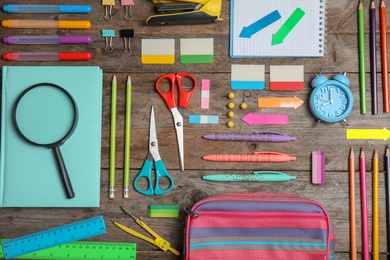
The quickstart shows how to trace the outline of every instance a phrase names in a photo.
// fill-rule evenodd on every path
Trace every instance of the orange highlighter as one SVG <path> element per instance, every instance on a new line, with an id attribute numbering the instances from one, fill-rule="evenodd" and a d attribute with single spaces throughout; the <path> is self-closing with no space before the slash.
<path id="1" fill-rule="evenodd" d="M 83 20 L 3 20 L 1 23 L 2 26 L 8 28 L 50 28 L 71 29 L 88 29 L 91 27 L 91 23 L 89 21 Z"/>
<path id="2" fill-rule="evenodd" d="M 208 155 L 201 157 L 205 160 L 221 162 L 285 162 L 292 161 L 296 160 L 296 157 L 276 152 L 254 152 L 251 154 L 216 154 Z"/>

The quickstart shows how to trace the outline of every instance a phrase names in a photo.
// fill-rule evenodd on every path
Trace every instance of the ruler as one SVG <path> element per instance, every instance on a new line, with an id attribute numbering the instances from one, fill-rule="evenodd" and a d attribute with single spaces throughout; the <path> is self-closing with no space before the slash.
<path id="1" fill-rule="evenodd" d="M 106 233 L 104 221 L 102 216 L 96 217 L 76 222 L 46 230 L 2 242 L 4 257 L 6 259 L 12 258 L 40 250 L 64 244 L 88 238 Z"/>
<path id="2" fill-rule="evenodd" d="M 96 242 L 82 241 L 74 242 L 53 247 L 31 253 L 25 254 L 15 258 L 32 259 L 70 259 L 74 260 L 78 259 L 91 260 L 101 259 L 108 260 L 131 260 L 136 259 L 136 243 L 104 242 Z M 0 246 L 0 258 L 4 258 L 4 254 Z M 0 241 L 2 242 L 6 241 L 6 239 L 1 239 Z"/>

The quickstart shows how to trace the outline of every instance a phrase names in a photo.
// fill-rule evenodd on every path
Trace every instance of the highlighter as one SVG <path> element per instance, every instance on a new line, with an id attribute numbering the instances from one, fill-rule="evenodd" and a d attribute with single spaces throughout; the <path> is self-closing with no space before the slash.
<path id="1" fill-rule="evenodd" d="M 49 28 L 70 29 L 88 29 L 91 27 L 91 23 L 89 21 L 83 20 L 3 20 L 1 24 L 3 27 L 10 28 Z"/>

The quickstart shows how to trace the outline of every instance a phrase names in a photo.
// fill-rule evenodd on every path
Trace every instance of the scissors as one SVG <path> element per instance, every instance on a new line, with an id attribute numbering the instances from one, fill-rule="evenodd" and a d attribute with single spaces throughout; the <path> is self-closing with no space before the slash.
<path id="1" fill-rule="evenodd" d="M 155 119 L 154 108 L 152 105 L 150 117 L 149 136 L 149 149 L 148 154 L 140 171 L 134 181 L 134 188 L 142 194 L 150 196 L 155 195 L 160 195 L 164 194 L 168 192 L 173 188 L 174 184 L 173 178 L 171 176 L 168 172 L 159 154 L 156 128 Z M 159 182 L 162 177 L 164 177 L 168 179 L 170 183 L 169 187 L 166 189 L 160 189 Z M 137 182 L 142 178 L 146 178 L 148 182 L 148 189 L 144 190 L 138 187 Z M 153 161 L 155 168 L 156 175 L 155 182 L 155 186 L 153 189 L 152 180 L 152 175 Z"/>
<path id="2" fill-rule="evenodd" d="M 169 242 L 161 237 L 156 233 L 142 221 L 141 220 L 125 210 L 122 206 L 121 208 L 122 211 L 129 216 L 134 219 L 134 221 L 149 233 L 155 238 L 154 240 L 139 233 L 117 222 L 113 222 L 114 225 L 126 232 L 134 236 L 144 240 L 158 247 L 164 251 L 164 252 L 169 251 L 178 256 L 180 255 L 179 251 L 178 251 L 170 246 L 170 242 Z"/>
<path id="3" fill-rule="evenodd" d="M 179 157 L 180 171 L 184 171 L 184 146 L 183 121 L 184 109 L 188 107 L 189 101 L 196 87 L 196 81 L 195 77 L 189 74 L 182 72 L 176 73 L 178 74 L 172 73 L 166 74 L 157 79 L 156 86 L 156 90 L 161 96 L 165 102 L 168 108 L 171 112 L 174 122 L 175 129 L 176 133 Z M 170 80 L 170 90 L 167 92 L 162 91 L 160 87 L 161 81 L 165 79 Z M 184 78 L 188 78 L 192 80 L 192 85 L 191 89 L 187 90 L 183 89 L 182 82 Z M 179 93 L 178 96 L 178 106 L 175 99 L 175 86 L 177 83 Z"/>

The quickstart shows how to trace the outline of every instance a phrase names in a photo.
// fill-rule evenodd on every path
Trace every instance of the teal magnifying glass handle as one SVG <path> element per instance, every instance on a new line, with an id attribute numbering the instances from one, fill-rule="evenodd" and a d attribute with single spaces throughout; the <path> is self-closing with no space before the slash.
<path id="1" fill-rule="evenodd" d="M 174 185 L 174 181 L 170 174 L 168 172 L 162 160 L 159 160 L 155 162 L 156 180 L 154 195 L 160 195 L 164 194 L 168 192 L 172 189 Z M 164 177 L 168 179 L 170 183 L 168 188 L 166 189 L 160 189 L 159 184 L 161 178 L 165 178 Z"/>
<path id="2" fill-rule="evenodd" d="M 66 168 L 61 152 L 58 146 L 52 148 L 54 153 L 55 157 L 59 170 L 59 171 L 67 196 L 69 199 L 75 197 L 75 194 Z"/>
<path id="3" fill-rule="evenodd" d="M 140 193 L 145 195 L 152 196 L 153 194 L 153 190 L 152 181 L 151 177 L 152 173 L 153 162 L 149 160 L 145 160 L 140 172 L 139 173 L 135 179 L 134 182 L 134 187 L 136 191 Z M 145 190 L 142 189 L 138 187 L 138 182 L 139 182 L 141 178 L 145 178 L 147 180 L 148 184 L 148 188 Z"/>

